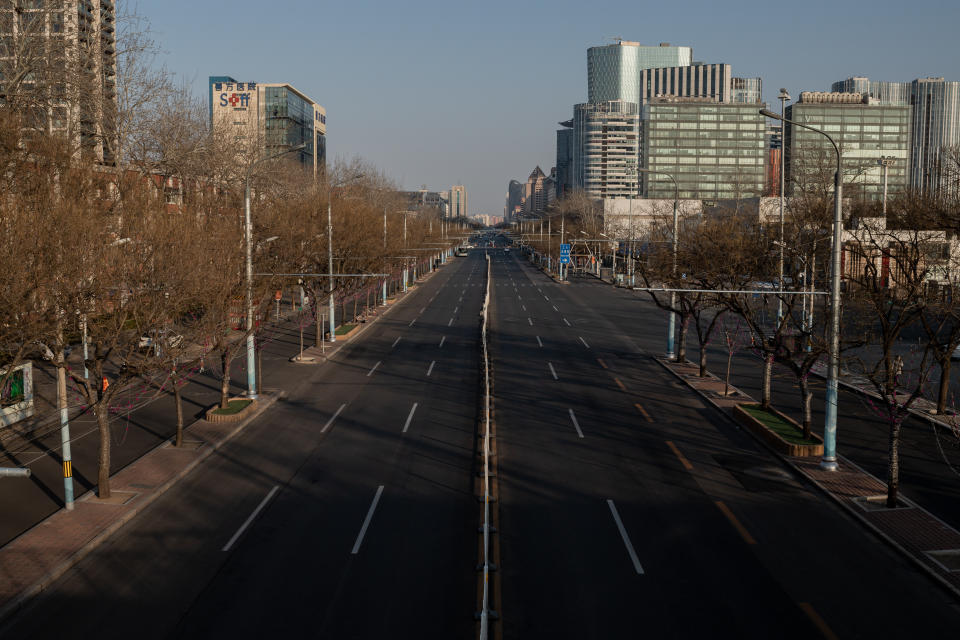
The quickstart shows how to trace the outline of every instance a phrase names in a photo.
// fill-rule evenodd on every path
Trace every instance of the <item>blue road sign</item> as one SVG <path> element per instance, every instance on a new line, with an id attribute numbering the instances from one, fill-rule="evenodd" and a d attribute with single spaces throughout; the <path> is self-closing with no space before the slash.
<path id="1" fill-rule="evenodd" d="M 560 244 L 560 260 L 561 264 L 566 264 L 570 263 L 570 256 L 571 244 Z"/>

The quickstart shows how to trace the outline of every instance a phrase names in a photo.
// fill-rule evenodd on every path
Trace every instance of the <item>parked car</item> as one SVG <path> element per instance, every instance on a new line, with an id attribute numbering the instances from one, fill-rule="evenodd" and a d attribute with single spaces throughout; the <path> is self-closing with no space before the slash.
<path id="1" fill-rule="evenodd" d="M 158 341 L 161 346 L 177 348 L 183 343 L 183 336 L 176 333 L 169 329 L 161 329 L 159 332 L 143 334 L 140 338 L 138 344 L 138 348 L 142 350 L 148 350 L 154 348 Z"/>

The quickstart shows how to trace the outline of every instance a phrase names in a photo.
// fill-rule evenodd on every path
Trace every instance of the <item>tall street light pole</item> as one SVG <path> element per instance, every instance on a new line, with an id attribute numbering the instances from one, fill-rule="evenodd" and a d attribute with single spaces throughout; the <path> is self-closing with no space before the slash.
<path id="1" fill-rule="evenodd" d="M 245 179 L 245 191 L 246 285 L 247 311 L 246 315 L 247 343 L 247 375 L 248 383 L 247 398 L 252 399 L 257 399 L 255 347 L 255 339 L 253 329 L 254 318 L 252 285 L 253 279 L 251 198 L 250 179 L 254 168 L 258 165 L 269 160 L 291 153 L 303 150 L 307 145 L 301 144 L 257 160 L 250 164 L 247 169 Z"/>
<path id="2" fill-rule="evenodd" d="M 679 189 L 678 183 L 676 179 L 672 174 L 662 171 L 651 170 L 638 167 L 636 171 L 651 174 L 656 174 L 665 175 L 672 180 L 675 188 L 675 195 L 673 207 L 673 226 L 672 249 L 672 272 L 675 277 L 677 270 L 678 238 L 678 211 Z M 666 356 L 669 361 L 675 359 L 676 312 L 671 312 L 669 317 L 667 351 Z M 674 309 L 676 305 L 676 292 L 671 292 L 671 309 Z"/>
<path id="3" fill-rule="evenodd" d="M 328 222 L 328 300 L 330 340 L 331 343 L 336 342 L 335 329 L 335 318 L 334 285 L 332 242 L 332 190 L 335 185 L 331 185 L 328 197 L 328 208 L 327 212 Z M 365 174 L 361 173 L 341 182 L 336 186 L 343 186 L 348 183 L 363 177 Z"/>
<path id="4" fill-rule="evenodd" d="M 824 446 L 824 454 L 820 465 L 822 469 L 829 471 L 838 471 L 836 451 L 839 357 L 840 307 L 841 296 L 840 291 L 841 278 L 840 267 L 842 244 L 842 195 L 841 152 L 835 140 L 827 133 L 814 127 L 789 120 L 762 108 L 760 114 L 784 123 L 810 130 L 827 138 L 833 147 L 836 155 L 835 190 L 835 200 L 831 254 L 831 289 L 830 330 L 828 349 L 828 372 L 825 403 Z"/>
<path id="5" fill-rule="evenodd" d="M 784 237 L 785 173 L 784 175 L 785 139 L 785 129 L 783 119 L 785 116 L 785 102 L 791 100 L 791 97 L 785 88 L 781 88 L 778 98 L 781 103 L 781 143 L 779 163 L 779 215 L 780 237 L 779 266 L 779 276 L 778 285 L 781 292 L 783 291 L 784 263 L 785 242 Z M 777 316 L 779 324 L 782 317 L 783 311 L 783 302 L 781 296 L 778 300 L 778 312 Z"/>
<path id="6" fill-rule="evenodd" d="M 883 175 L 882 207 L 883 216 L 886 217 L 887 209 L 887 198 L 888 176 L 888 169 L 895 164 L 895 158 L 891 156 L 883 156 L 878 160 L 878 164 L 882 167 Z"/>

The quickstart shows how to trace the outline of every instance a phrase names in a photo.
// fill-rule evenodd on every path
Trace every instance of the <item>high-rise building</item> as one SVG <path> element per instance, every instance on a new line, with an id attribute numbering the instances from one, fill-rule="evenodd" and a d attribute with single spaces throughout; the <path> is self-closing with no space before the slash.
<path id="1" fill-rule="evenodd" d="M 677 97 L 703 97 L 712 98 L 719 102 L 731 102 L 732 90 L 731 66 L 727 64 L 711 64 L 695 63 L 691 65 L 644 69 L 639 72 L 640 87 L 638 104 L 641 108 L 652 97 L 672 96 Z"/>
<path id="2" fill-rule="evenodd" d="M 305 148 L 296 154 L 300 162 L 315 173 L 324 167 L 326 158 L 326 112 L 323 107 L 289 84 L 273 83 L 237 82 L 226 76 L 210 77 L 211 127 L 215 135 L 222 136 L 233 145 L 239 155 L 252 160 L 303 144 Z"/>
<path id="3" fill-rule="evenodd" d="M 528 178 L 527 182 L 523 186 L 523 213 L 528 214 L 540 214 L 544 212 L 549 204 L 554 201 L 556 192 L 554 182 L 554 180 L 546 175 L 538 165 Z"/>
<path id="4" fill-rule="evenodd" d="M 910 160 L 910 184 L 912 188 L 928 193 L 948 193 L 954 195 L 960 194 L 960 94 L 960 82 L 948 82 L 941 78 L 925 78 L 912 81 L 912 123 L 913 141 Z"/>
<path id="5" fill-rule="evenodd" d="M 859 93 L 869 98 L 871 103 L 875 102 L 879 104 L 894 105 L 911 105 L 912 86 L 910 82 L 899 82 L 871 81 L 865 77 L 851 77 L 846 79 L 832 83 L 831 92 L 838 93 Z"/>
<path id="6" fill-rule="evenodd" d="M 722 103 L 703 98 L 653 98 L 643 107 L 643 167 L 664 173 L 642 173 L 642 194 L 647 198 L 673 198 L 676 190 L 670 176 L 676 180 L 680 198 L 712 200 L 761 197 L 765 191 L 767 148 L 765 134 L 766 120 L 759 112 L 758 105 Z"/>
<path id="7" fill-rule="evenodd" d="M 758 77 L 756 78 L 738 78 L 732 78 L 731 85 L 731 98 L 729 102 L 745 104 L 754 104 L 762 102 L 762 79 Z"/>
<path id="8" fill-rule="evenodd" d="M 117 125 L 115 0 L 32 0 L 28 2 L 3 2 L 0 11 L 0 98 L 5 104 L 28 104 L 36 126 L 47 132 L 67 135 L 83 156 L 108 165 L 116 165 Z"/>
<path id="9" fill-rule="evenodd" d="M 632 102 L 615 100 L 597 104 L 589 103 L 574 105 L 573 150 L 573 186 L 583 189 L 588 195 L 598 198 L 635 198 L 638 194 L 638 178 L 636 169 L 640 150 L 640 121 L 638 105 Z"/>
<path id="10" fill-rule="evenodd" d="M 522 212 L 524 184 L 516 180 L 510 180 L 508 187 L 508 191 L 506 195 L 506 202 L 504 218 L 508 221 L 512 221 L 514 216 Z"/>
<path id="11" fill-rule="evenodd" d="M 449 216 L 453 218 L 464 218 L 468 217 L 467 192 L 463 185 L 455 185 L 450 188 L 449 197 Z"/>
<path id="12" fill-rule="evenodd" d="M 588 74 L 588 102 L 596 104 L 617 100 L 641 104 L 641 93 L 644 87 L 641 80 L 641 72 L 646 69 L 690 66 L 692 59 L 692 48 L 683 46 L 672 46 L 668 43 L 663 43 L 658 46 L 648 46 L 635 42 L 620 40 L 615 44 L 588 48 L 587 52 Z"/>
<path id="13" fill-rule="evenodd" d="M 448 217 L 448 201 L 447 203 L 448 192 L 445 191 L 441 192 L 430 191 L 426 185 L 422 185 L 420 189 L 415 191 L 402 191 L 398 193 L 405 199 L 406 205 L 406 210 L 412 212 L 429 212 L 434 215 L 438 214 L 442 217 Z"/>
<path id="14" fill-rule="evenodd" d="M 880 198 L 883 191 L 883 174 L 880 158 L 888 158 L 887 179 L 889 193 L 902 192 L 908 185 L 911 140 L 910 106 L 869 104 L 869 98 L 860 93 L 802 92 L 798 101 L 786 108 L 786 119 L 823 130 L 836 140 L 841 152 L 845 197 Z M 823 188 L 824 184 L 832 184 L 836 164 L 834 148 L 821 134 L 787 123 L 784 135 L 786 194 L 791 195 L 808 188 Z"/>
<path id="15" fill-rule="evenodd" d="M 558 123 L 564 128 L 556 130 L 556 171 L 557 175 L 556 186 L 556 198 L 562 198 L 569 194 L 573 187 L 572 174 L 573 152 L 573 119 Z"/>

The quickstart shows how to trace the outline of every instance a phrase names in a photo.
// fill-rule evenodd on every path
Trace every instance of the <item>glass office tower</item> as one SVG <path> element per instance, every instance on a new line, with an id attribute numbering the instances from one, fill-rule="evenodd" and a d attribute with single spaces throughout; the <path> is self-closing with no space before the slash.
<path id="1" fill-rule="evenodd" d="M 652 98 L 643 109 L 643 165 L 650 170 L 664 172 L 659 174 L 641 173 L 642 192 L 646 198 L 673 199 L 675 194 L 674 183 L 667 174 L 676 178 L 680 199 L 714 200 L 758 197 L 764 194 L 767 147 L 765 136 L 766 119 L 758 113 L 762 104 L 725 104 L 702 98 Z"/>
<path id="2" fill-rule="evenodd" d="M 665 42 L 657 46 L 647 46 L 634 42 L 621 40 L 617 44 L 587 48 L 588 74 L 588 102 L 596 104 L 616 100 L 641 104 L 641 84 L 640 73 L 643 69 L 689 66 L 692 60 L 692 47 L 672 46 Z"/>
<path id="3" fill-rule="evenodd" d="M 960 82 L 948 82 L 941 78 L 926 78 L 912 81 L 912 127 L 914 138 L 910 162 L 911 166 L 910 182 L 912 188 L 929 193 L 960 194 L 960 168 L 953 153 L 960 145 Z"/>
<path id="4" fill-rule="evenodd" d="M 639 113 L 637 104 L 623 101 L 611 101 L 599 104 L 579 104 L 574 106 L 573 139 L 573 168 L 574 184 L 592 197 L 599 198 L 636 198 L 638 194 L 638 178 L 636 170 L 639 152 Z"/>
<path id="5" fill-rule="evenodd" d="M 287 85 L 269 85 L 264 87 L 262 106 L 265 130 L 265 146 L 269 155 L 300 144 L 308 145 L 297 155 L 304 166 L 313 166 L 315 144 L 317 153 L 317 164 L 322 166 L 325 162 L 325 134 L 318 132 L 318 123 L 315 111 L 315 103 Z"/>
<path id="6" fill-rule="evenodd" d="M 860 102 L 834 102 L 829 100 L 848 94 L 803 93 L 796 103 L 787 107 L 785 118 L 821 129 L 834 138 L 841 150 L 845 198 L 880 199 L 883 191 L 883 172 L 879 162 L 881 158 L 893 159 L 888 168 L 888 193 L 892 194 L 907 189 L 911 138 L 910 107 L 902 105 L 877 105 Z M 788 124 L 785 131 L 785 173 L 787 194 L 792 195 L 806 190 L 832 188 L 836 159 L 832 146 L 821 134 Z"/>

